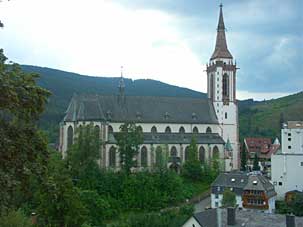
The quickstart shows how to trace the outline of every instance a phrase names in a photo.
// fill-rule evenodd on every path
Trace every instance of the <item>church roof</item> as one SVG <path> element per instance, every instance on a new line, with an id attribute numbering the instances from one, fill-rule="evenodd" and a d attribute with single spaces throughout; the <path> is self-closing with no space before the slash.
<path id="1" fill-rule="evenodd" d="M 186 144 L 190 144 L 193 136 L 196 140 L 197 145 L 198 144 L 223 144 L 225 143 L 221 136 L 218 135 L 220 134 L 214 133 L 200 133 L 196 134 L 190 133 L 183 133 L 185 134 L 179 133 L 143 133 L 143 144 L 181 144 L 179 143 Z M 109 134 L 109 143 L 111 143 L 115 144 L 116 142 L 115 135 L 119 133 Z"/>
<path id="2" fill-rule="evenodd" d="M 218 25 L 217 30 L 216 44 L 215 49 L 211 57 L 211 60 L 218 58 L 228 58 L 232 59 L 233 58 L 227 47 L 227 45 L 225 33 L 225 28 L 222 9 L 222 3 L 220 6 L 220 12 Z"/>
<path id="3" fill-rule="evenodd" d="M 139 123 L 181 123 L 204 124 L 216 124 L 218 123 L 213 105 L 210 100 L 199 98 L 162 97 L 148 96 L 125 96 L 123 100 L 114 95 L 109 96 L 103 95 L 89 95 L 83 94 L 81 95 L 74 95 L 70 103 L 63 121 L 81 121 L 104 120 L 115 122 L 122 122 L 129 121 Z"/>

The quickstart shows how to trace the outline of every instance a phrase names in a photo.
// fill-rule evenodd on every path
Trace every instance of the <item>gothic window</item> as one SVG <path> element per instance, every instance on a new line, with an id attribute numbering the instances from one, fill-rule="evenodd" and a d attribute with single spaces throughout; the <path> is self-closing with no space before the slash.
<path id="1" fill-rule="evenodd" d="M 108 127 L 108 134 L 112 134 L 113 132 L 113 128 L 110 124 Z"/>
<path id="2" fill-rule="evenodd" d="M 141 149 L 141 166 L 143 167 L 147 167 L 147 149 L 144 145 Z"/>
<path id="3" fill-rule="evenodd" d="M 193 133 L 196 134 L 200 133 L 199 132 L 197 127 L 195 126 L 193 129 Z"/>
<path id="4" fill-rule="evenodd" d="M 171 149 L 170 156 L 175 157 L 177 156 L 177 150 L 175 146 L 174 145 Z"/>
<path id="5" fill-rule="evenodd" d="M 109 166 L 111 167 L 115 167 L 116 165 L 116 148 L 113 146 L 111 146 L 109 152 Z"/>
<path id="6" fill-rule="evenodd" d="M 97 124 L 94 129 L 95 131 L 96 137 L 99 138 L 100 138 L 100 128 Z"/>
<path id="7" fill-rule="evenodd" d="M 165 133 L 171 133 L 171 129 L 168 125 L 165 130 Z"/>
<path id="8" fill-rule="evenodd" d="M 184 134 L 185 132 L 185 130 L 183 126 L 182 125 L 179 129 L 179 133 L 180 133 Z"/>
<path id="9" fill-rule="evenodd" d="M 153 133 L 153 134 L 157 133 L 157 129 L 154 125 L 151 129 L 151 133 Z"/>
<path id="10" fill-rule="evenodd" d="M 226 74 L 224 74 L 223 77 L 223 96 L 228 97 L 229 95 L 229 91 L 228 93 L 229 88 L 228 83 L 229 85 L 228 81 L 229 83 L 229 76 Z"/>
<path id="11" fill-rule="evenodd" d="M 67 148 L 71 148 L 70 147 L 73 143 L 73 127 L 71 126 L 69 126 L 67 132 Z"/>
<path id="12" fill-rule="evenodd" d="M 210 127 L 208 127 L 207 126 L 206 133 L 212 133 L 212 131 Z"/>
<path id="13" fill-rule="evenodd" d="M 213 158 L 217 158 L 215 159 L 219 158 L 219 150 L 217 146 L 216 145 L 213 149 Z"/>
<path id="14" fill-rule="evenodd" d="M 185 161 L 188 161 L 189 159 L 189 146 L 187 146 L 185 150 Z"/>
<path id="15" fill-rule="evenodd" d="M 205 161 L 205 150 L 203 146 L 202 145 L 199 149 L 199 161 L 202 163 L 206 162 Z"/>
<path id="16" fill-rule="evenodd" d="M 140 132 L 143 132 L 143 130 L 141 126 L 137 126 L 137 130 Z"/>
<path id="17" fill-rule="evenodd" d="M 162 148 L 159 146 L 157 146 L 156 151 L 156 164 L 159 165 L 161 164 L 162 156 Z"/>

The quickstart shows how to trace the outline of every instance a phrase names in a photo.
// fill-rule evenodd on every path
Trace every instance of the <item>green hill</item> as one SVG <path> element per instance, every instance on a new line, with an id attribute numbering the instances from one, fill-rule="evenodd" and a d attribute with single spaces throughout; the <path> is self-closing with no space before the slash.
<path id="1" fill-rule="evenodd" d="M 23 70 L 27 72 L 34 72 L 40 74 L 40 79 L 37 81 L 39 85 L 51 91 L 52 95 L 49 100 L 46 110 L 40 121 L 40 127 L 46 131 L 52 143 L 58 142 L 58 128 L 59 122 L 63 119 L 65 111 L 73 94 L 76 93 L 116 94 L 119 78 L 101 77 L 93 77 L 47 68 L 34 66 L 22 65 Z M 280 122 L 284 117 L 284 120 L 303 120 L 303 91 L 296 94 L 277 99 L 259 102 L 251 99 L 247 100 L 239 101 L 239 111 L 240 133 L 241 138 L 248 136 L 266 136 L 273 137 L 280 136 Z M 124 79 L 126 87 L 125 93 L 128 95 L 153 96 L 188 97 L 206 98 L 205 94 L 185 88 L 174 86 L 157 81 L 148 79 L 133 80 L 129 79 Z"/>
<path id="2" fill-rule="evenodd" d="M 257 136 L 280 137 L 280 129 L 281 123 L 290 120 L 303 120 L 303 91 L 298 93 L 277 99 L 259 102 L 255 102 L 251 100 L 241 101 L 239 107 L 239 112 L 240 134 L 241 138 L 248 136 Z"/>

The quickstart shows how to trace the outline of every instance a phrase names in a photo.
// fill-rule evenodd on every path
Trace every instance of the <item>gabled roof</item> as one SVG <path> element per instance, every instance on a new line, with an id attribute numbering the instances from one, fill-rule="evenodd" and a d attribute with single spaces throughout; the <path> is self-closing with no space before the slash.
<path id="1" fill-rule="evenodd" d="M 198 98 L 162 97 L 148 96 L 125 96 L 123 102 L 115 95 L 108 96 L 102 95 L 90 95 L 82 94 L 73 96 L 63 121 L 80 121 L 107 120 L 113 122 L 122 122 L 129 121 L 139 123 L 176 123 L 209 124 L 218 124 L 214 108 L 210 100 L 206 99 Z"/>
<path id="2" fill-rule="evenodd" d="M 225 27 L 224 22 L 222 9 L 222 5 L 220 5 L 220 12 L 218 25 L 217 30 L 216 44 L 214 52 L 211 57 L 211 60 L 218 58 L 227 58 L 231 59 L 233 58 L 227 47 L 227 45 L 225 33 Z"/>
<path id="3" fill-rule="evenodd" d="M 268 198 L 272 197 L 276 195 L 276 193 L 273 186 L 268 179 L 261 175 L 249 175 L 247 184 L 246 185 L 244 188 L 244 190 L 249 190 L 264 191 Z"/>

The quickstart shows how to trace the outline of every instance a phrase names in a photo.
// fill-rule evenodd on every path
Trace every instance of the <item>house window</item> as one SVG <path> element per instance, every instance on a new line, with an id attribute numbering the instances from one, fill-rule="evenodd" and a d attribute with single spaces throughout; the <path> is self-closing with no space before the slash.
<path id="1" fill-rule="evenodd" d="M 301 162 L 301 166 L 303 166 L 303 162 Z"/>
<path id="2" fill-rule="evenodd" d="M 278 186 L 282 186 L 282 182 L 277 183 L 280 185 Z"/>
<path id="3" fill-rule="evenodd" d="M 215 198 L 218 199 L 219 197 L 219 195 L 217 194 L 215 194 Z"/>
<path id="4" fill-rule="evenodd" d="M 215 207 L 219 207 L 219 203 L 217 202 L 215 202 Z"/>

